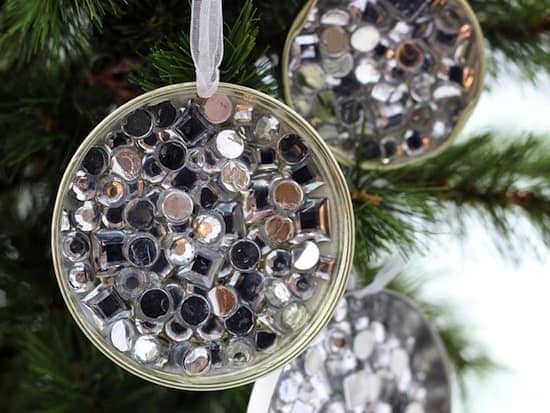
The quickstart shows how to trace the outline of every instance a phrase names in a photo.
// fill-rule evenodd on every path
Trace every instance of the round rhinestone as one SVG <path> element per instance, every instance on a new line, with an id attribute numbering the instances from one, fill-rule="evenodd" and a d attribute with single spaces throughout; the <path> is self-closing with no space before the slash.
<path id="1" fill-rule="evenodd" d="M 283 325 L 293 330 L 297 330 L 304 326 L 307 320 L 308 316 L 307 310 L 304 305 L 296 303 L 292 303 L 283 309 L 281 316 L 281 320 Z"/>
<path id="2" fill-rule="evenodd" d="M 225 231 L 225 225 L 223 220 L 218 214 L 212 213 L 205 213 L 194 217 L 193 226 L 195 233 L 195 239 L 200 242 L 206 244 L 210 244 L 219 240 L 223 235 Z"/>
<path id="3" fill-rule="evenodd" d="M 226 351 L 229 362 L 235 365 L 244 365 L 252 361 L 254 357 L 254 348 L 247 340 L 237 339 L 230 342 L 227 347 Z"/>
<path id="4" fill-rule="evenodd" d="M 69 284 L 75 293 L 80 293 L 87 292 L 91 290 L 94 286 L 95 277 L 94 273 L 89 265 L 85 263 L 76 263 L 71 269 L 69 273 Z"/>
<path id="5" fill-rule="evenodd" d="M 265 234 L 268 240 L 277 243 L 284 243 L 289 241 L 293 238 L 294 234 L 294 223 L 290 218 L 277 215 L 272 215 L 266 220 L 265 225 Z"/>
<path id="6" fill-rule="evenodd" d="M 77 227 L 83 231 L 90 232 L 97 228 L 99 224 L 99 213 L 96 204 L 90 201 L 86 201 L 83 205 L 76 210 L 74 214 L 74 219 Z"/>
<path id="7" fill-rule="evenodd" d="M 319 247 L 314 242 L 310 241 L 306 241 L 296 246 L 292 250 L 292 256 L 293 266 L 296 270 L 301 271 L 308 271 L 314 268 L 318 263 L 320 258 L 320 254 Z"/>
<path id="8" fill-rule="evenodd" d="M 207 99 L 203 106 L 203 112 L 207 120 L 214 124 L 221 124 L 227 121 L 231 116 L 233 109 L 233 105 L 229 97 L 222 95 L 213 95 Z"/>
<path id="9" fill-rule="evenodd" d="M 153 223 L 154 217 L 154 206 L 149 200 L 145 199 L 134 199 L 127 204 L 124 210 L 124 217 L 127 224 L 134 228 L 138 230 L 144 230 L 150 228 Z"/>
<path id="10" fill-rule="evenodd" d="M 228 331 L 236 335 L 241 336 L 245 335 L 250 332 L 254 324 L 254 317 L 252 312 L 249 308 L 245 307 L 239 307 L 233 315 L 225 320 L 225 325 Z"/>
<path id="11" fill-rule="evenodd" d="M 186 323 L 191 326 L 197 326 L 206 321 L 210 315 L 210 308 L 208 303 L 206 299 L 201 296 L 196 295 L 192 295 L 184 299 L 180 309 L 180 315 L 182 320 Z"/>
<path id="12" fill-rule="evenodd" d="M 321 16 L 320 23 L 329 26 L 346 26 L 350 21 L 350 15 L 346 11 L 339 9 L 330 9 Z"/>
<path id="13" fill-rule="evenodd" d="M 170 126 L 175 122 L 177 115 L 177 110 L 169 101 L 165 101 L 160 103 L 149 108 L 150 112 L 154 114 L 156 126 L 162 128 L 166 128 Z"/>
<path id="14" fill-rule="evenodd" d="M 98 202 L 105 206 L 109 207 L 113 207 L 121 205 L 124 201 L 126 197 L 127 191 L 127 185 L 119 178 L 115 176 L 107 176 L 101 180 L 99 185 L 98 198 L 97 196 Z"/>
<path id="15" fill-rule="evenodd" d="M 105 169 L 107 165 L 107 159 L 108 159 L 106 151 L 99 147 L 95 147 L 90 149 L 83 159 L 82 164 L 83 169 L 92 175 L 98 175 L 102 173 Z"/>
<path id="16" fill-rule="evenodd" d="M 406 42 L 399 46 L 396 52 L 397 57 L 397 61 L 401 68 L 408 70 L 416 70 L 422 65 L 423 61 L 423 52 L 420 46 L 414 43 Z"/>
<path id="17" fill-rule="evenodd" d="M 235 286 L 235 289 L 242 300 L 253 304 L 258 301 L 259 296 L 262 291 L 263 287 L 263 279 L 262 275 L 256 272 L 251 273 L 242 273 L 239 277 L 237 282 Z"/>
<path id="18" fill-rule="evenodd" d="M 303 300 L 307 300 L 311 298 L 315 292 L 317 284 L 316 279 L 312 275 L 308 274 L 303 274 L 297 273 L 286 279 L 290 289 L 294 295 Z"/>
<path id="19" fill-rule="evenodd" d="M 190 217 L 193 212 L 193 201 L 189 195 L 185 192 L 177 189 L 169 189 L 171 190 L 164 191 L 159 198 L 159 208 L 161 212 L 166 218 L 169 221 L 175 223 L 183 223 Z"/>
<path id="20" fill-rule="evenodd" d="M 71 190 L 74 194 L 77 200 L 81 201 L 85 201 L 93 199 L 96 193 L 96 188 L 97 184 L 95 178 L 91 175 L 83 171 L 78 171 L 74 180 L 71 186 Z"/>
<path id="21" fill-rule="evenodd" d="M 290 292 L 283 281 L 278 279 L 270 279 L 265 288 L 265 297 L 269 304 L 275 307 L 282 307 L 286 305 L 290 302 L 291 296 Z"/>
<path id="22" fill-rule="evenodd" d="M 290 164 L 295 164 L 300 162 L 304 160 L 308 154 L 308 150 L 303 141 L 301 137 L 295 134 L 287 134 L 281 138 L 278 144 L 278 148 L 280 153 L 284 160 Z"/>
<path id="23" fill-rule="evenodd" d="M 234 291 L 230 288 L 222 286 L 218 286 L 208 291 L 208 298 L 211 304 L 212 312 L 215 315 L 221 317 L 226 317 L 232 313 L 236 309 L 238 302 L 238 298 Z"/>
<path id="24" fill-rule="evenodd" d="M 215 317 L 211 317 L 197 329 L 197 335 L 203 340 L 208 342 L 221 339 L 225 332 L 225 329 L 222 323 Z"/>
<path id="25" fill-rule="evenodd" d="M 141 157 L 137 151 L 128 147 L 122 147 L 115 149 L 112 155 L 112 163 L 111 168 L 112 172 L 118 175 L 126 181 L 134 181 L 141 175 L 142 169 L 142 161 Z"/>
<path id="26" fill-rule="evenodd" d="M 325 74 L 323 70 L 319 65 L 315 64 L 308 63 L 302 65 L 298 70 L 297 77 L 300 81 L 300 85 L 304 92 L 305 93 L 313 93 L 318 91 L 322 89 L 325 84 Z"/>
<path id="27" fill-rule="evenodd" d="M 352 47 L 356 50 L 360 52 L 370 52 L 379 44 L 380 40 L 380 34 L 378 30 L 373 26 L 367 25 L 368 26 L 363 26 L 355 30 L 351 36 L 350 42 Z"/>
<path id="28" fill-rule="evenodd" d="M 90 250 L 90 246 L 89 241 L 86 235 L 80 232 L 74 232 L 66 235 L 63 241 L 63 252 L 66 258 L 73 262 L 80 261 L 88 257 Z"/>
<path id="29" fill-rule="evenodd" d="M 156 159 L 155 159 L 151 154 L 144 159 L 143 164 L 143 170 L 145 179 L 146 179 L 152 183 L 157 183 L 161 182 L 165 175 L 160 165 Z"/>
<path id="30" fill-rule="evenodd" d="M 109 332 L 109 338 L 113 346 L 119 351 L 123 352 L 127 352 L 131 350 L 135 334 L 135 328 L 131 322 L 126 319 L 115 321 L 111 326 Z"/>
<path id="31" fill-rule="evenodd" d="M 275 344 L 277 336 L 275 333 L 271 332 L 263 331 L 259 331 L 256 335 L 255 342 L 257 351 L 264 351 L 270 348 Z"/>
<path id="32" fill-rule="evenodd" d="M 252 241 L 248 240 L 239 240 L 232 245 L 229 252 L 231 263 L 237 270 L 244 271 L 248 271 L 253 269 L 257 264 L 261 256 L 261 252 L 257 244 Z"/>
<path id="33" fill-rule="evenodd" d="M 248 189 L 250 182 L 250 171 L 242 162 L 236 161 L 227 161 L 221 168 L 220 177 L 220 181 L 223 187 L 230 192 L 240 192 Z"/>
<path id="34" fill-rule="evenodd" d="M 144 292 L 139 299 L 139 308 L 142 314 L 146 319 L 157 320 L 163 320 L 171 315 L 173 304 L 171 295 L 167 292 L 158 288 L 150 289 Z"/>
<path id="35" fill-rule="evenodd" d="M 118 274 L 115 281 L 117 288 L 117 290 L 122 297 L 126 299 L 132 299 L 137 297 L 143 290 L 147 284 L 147 278 L 144 272 L 138 269 L 134 268 L 123 268 Z"/>
<path id="36" fill-rule="evenodd" d="M 184 368 L 186 373 L 190 375 L 199 375 L 205 372 L 209 369 L 210 365 L 210 354 L 207 348 L 203 347 L 197 347 L 190 351 L 185 358 L 184 363 Z"/>
<path id="37" fill-rule="evenodd" d="M 343 54 L 349 50 L 349 39 L 347 34 L 343 28 L 336 26 L 332 26 L 327 28 L 321 33 L 320 38 L 320 48 L 322 52 L 328 56 L 337 57 Z"/>
<path id="38" fill-rule="evenodd" d="M 153 336 L 149 335 L 145 335 L 137 338 L 134 344 L 133 355 L 136 360 L 141 363 L 148 364 L 153 363 L 159 359 L 161 355 L 161 343 L 159 339 Z"/>
<path id="39" fill-rule="evenodd" d="M 147 334 L 156 335 L 160 334 L 164 327 L 164 323 L 162 322 L 148 321 L 137 318 L 135 321 L 135 325 L 137 330 L 140 334 Z"/>
<path id="40" fill-rule="evenodd" d="M 152 265 L 157 260 L 159 252 L 156 240 L 152 236 L 145 234 L 138 235 L 131 239 L 127 246 L 127 259 L 133 264 L 139 267 L 146 267 Z"/>
<path id="41" fill-rule="evenodd" d="M 224 130 L 219 132 L 215 139 L 215 143 L 217 152 L 223 157 L 227 159 L 235 159 L 242 155 L 244 148 L 244 140 L 233 130 Z"/>
<path id="42" fill-rule="evenodd" d="M 354 64 L 354 60 L 352 54 L 347 53 L 337 58 L 331 59 L 325 59 L 323 62 L 323 67 L 328 75 L 333 76 L 337 78 L 342 78 L 346 76 L 353 70 Z"/>
<path id="43" fill-rule="evenodd" d="M 203 208 L 208 209 L 212 208 L 216 203 L 218 201 L 218 197 L 216 193 L 210 188 L 209 187 L 205 187 L 201 189 L 200 196 L 200 204 Z"/>
<path id="44" fill-rule="evenodd" d="M 122 128 L 125 133 L 130 136 L 134 138 L 142 138 L 146 136 L 151 132 L 153 124 L 152 118 L 150 114 L 146 111 L 142 109 L 138 109 L 132 113 L 128 116 L 125 123 Z"/>
<path id="45" fill-rule="evenodd" d="M 288 179 L 290 180 L 282 180 L 275 183 L 272 189 L 272 199 L 275 206 L 286 211 L 293 211 L 299 208 L 303 201 L 304 195 L 302 188 L 296 181 Z"/>
<path id="46" fill-rule="evenodd" d="M 176 342 L 181 342 L 186 341 L 191 337 L 193 333 L 192 329 L 185 326 L 174 319 L 172 319 L 166 323 L 165 330 L 167 336 Z"/>
<path id="47" fill-rule="evenodd" d="M 267 256 L 265 262 L 265 270 L 268 275 L 279 276 L 285 276 L 289 274 L 291 269 L 292 261 L 291 255 L 287 250 L 277 249 L 270 252 Z"/>
<path id="48" fill-rule="evenodd" d="M 280 123 L 278 119 L 271 115 L 266 115 L 261 117 L 258 121 L 254 130 L 254 134 L 258 139 L 262 140 L 271 141 L 277 138 L 279 131 L 280 127 Z"/>
<path id="49" fill-rule="evenodd" d="M 169 141 L 161 144 L 158 150 L 157 157 L 160 164 L 165 168 L 172 171 L 176 171 L 180 169 L 184 166 L 185 162 L 186 153 L 187 153 L 186 149 L 182 143 L 175 141 Z"/>
<path id="50" fill-rule="evenodd" d="M 172 264 L 182 266 L 186 266 L 190 264 L 194 259 L 196 254 L 196 250 L 194 245 L 192 241 L 185 237 L 180 237 L 182 238 L 177 238 L 171 243 L 167 253 L 167 258 Z"/>

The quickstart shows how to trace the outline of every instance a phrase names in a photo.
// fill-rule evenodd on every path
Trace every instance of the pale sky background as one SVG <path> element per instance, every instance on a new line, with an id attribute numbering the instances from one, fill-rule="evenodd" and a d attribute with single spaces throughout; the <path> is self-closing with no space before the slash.
<path id="1" fill-rule="evenodd" d="M 427 249 L 428 255 L 413 259 L 412 272 L 426 273 L 434 277 L 424 287 L 425 296 L 430 299 L 454 304 L 458 318 L 470 324 L 472 333 L 497 361 L 508 369 L 480 381 L 472 377 L 469 381 L 469 403 L 464 407 L 457 396 L 453 408 L 454 413 L 517 413 L 550 411 L 548 400 L 548 379 L 550 371 L 550 254 L 526 220 L 518 219 L 517 228 L 536 244 L 539 258 L 528 247 L 518 263 L 502 257 L 496 249 L 489 232 L 479 221 L 472 219 L 468 225 L 468 235 L 463 243 L 451 234 L 438 237 Z M 489 81 L 492 90 L 484 93 L 465 130 L 465 134 L 489 129 L 513 132 L 524 130 L 550 133 L 550 78 L 545 76 L 534 86 L 510 73 Z"/>

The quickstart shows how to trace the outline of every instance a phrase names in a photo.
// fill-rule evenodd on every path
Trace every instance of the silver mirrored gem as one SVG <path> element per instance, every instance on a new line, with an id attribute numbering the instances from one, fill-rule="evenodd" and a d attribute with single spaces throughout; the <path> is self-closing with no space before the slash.
<path id="1" fill-rule="evenodd" d="M 171 241 L 167 251 L 167 258 L 171 263 L 175 265 L 186 266 L 190 264 L 195 257 L 196 251 L 193 241 L 187 237 L 181 236 L 182 237 L 177 237 Z"/>
<path id="2" fill-rule="evenodd" d="M 100 219 L 100 215 L 97 206 L 94 202 L 90 201 L 86 201 L 83 205 L 78 208 L 74 213 L 74 220 L 78 228 L 83 231 L 88 232 L 95 230 L 99 225 Z"/>
<path id="3" fill-rule="evenodd" d="M 302 243 L 295 246 L 292 250 L 292 261 L 293 267 L 298 271 L 307 271 L 311 270 L 318 264 L 320 257 L 320 253 L 319 248 L 316 243 L 310 241 L 306 241 Z"/>
<path id="4" fill-rule="evenodd" d="M 250 184 L 251 178 L 251 173 L 248 167 L 242 162 L 231 160 L 222 165 L 220 173 L 220 183 L 228 192 L 241 192 L 247 190 Z"/>
<path id="5" fill-rule="evenodd" d="M 210 244 L 220 240 L 225 232 L 225 224 L 223 219 L 219 214 L 212 212 L 205 212 L 196 216 L 193 221 L 193 227 L 196 241 L 205 244 Z"/>
<path id="6" fill-rule="evenodd" d="M 136 338 L 132 351 L 132 355 L 136 361 L 145 364 L 150 364 L 154 363 L 159 360 L 162 354 L 162 345 L 160 341 L 157 337 L 150 335 L 146 335 Z"/>
<path id="7" fill-rule="evenodd" d="M 135 149 L 128 147 L 121 147 L 114 150 L 111 156 L 111 171 L 127 181 L 134 181 L 140 177 L 142 170 L 142 159 L 140 154 Z"/>
<path id="8" fill-rule="evenodd" d="M 263 115 L 257 122 L 254 130 L 254 134 L 258 139 L 268 141 L 273 141 L 278 137 L 280 126 L 279 120 L 272 115 Z"/>
<path id="9" fill-rule="evenodd" d="M 223 157 L 227 159 L 235 159 L 241 156 L 244 150 L 245 143 L 243 139 L 236 131 L 232 130 L 223 130 L 218 133 L 215 139 L 215 146 L 218 153 Z"/>
<path id="10" fill-rule="evenodd" d="M 95 177 L 83 171 L 78 171 L 70 187 L 70 189 L 75 196 L 77 200 L 81 201 L 85 201 L 93 199 L 96 193 L 97 182 Z"/>
<path id="11" fill-rule="evenodd" d="M 192 199 L 189 194 L 181 190 L 175 189 L 170 189 L 162 192 L 159 198 L 158 203 L 161 213 L 165 216 L 168 221 L 178 224 L 187 221 L 193 212 L 194 205 Z"/>
<path id="12" fill-rule="evenodd" d="M 83 293 L 92 290 L 95 284 L 95 275 L 91 267 L 86 263 L 77 263 L 69 270 L 69 284 L 72 290 L 77 293 Z"/>
<path id="13" fill-rule="evenodd" d="M 115 321 L 110 327 L 108 335 L 111 343 L 117 350 L 124 353 L 130 351 L 132 348 L 136 333 L 135 328 L 131 321 L 127 319 L 123 319 Z"/>
<path id="14" fill-rule="evenodd" d="M 210 354 L 207 348 L 203 347 L 197 347 L 189 351 L 184 361 L 184 369 L 187 374 L 192 375 L 199 375 L 205 373 L 209 369 L 210 365 Z"/>

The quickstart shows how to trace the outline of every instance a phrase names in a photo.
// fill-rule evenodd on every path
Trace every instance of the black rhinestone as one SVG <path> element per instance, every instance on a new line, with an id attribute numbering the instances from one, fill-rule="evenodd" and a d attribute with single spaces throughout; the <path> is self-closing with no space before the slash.
<path id="1" fill-rule="evenodd" d="M 360 102 L 355 100 L 347 100 L 341 104 L 340 109 L 340 116 L 343 122 L 349 124 L 355 124 L 360 120 L 362 112 L 362 106 Z"/>
<path id="2" fill-rule="evenodd" d="M 185 299 L 182 304 L 180 311 L 181 316 L 184 321 L 190 325 L 195 326 L 199 325 L 203 322 L 209 317 L 210 313 L 210 309 L 207 301 L 203 297 L 197 296 L 192 296 Z"/>
<path id="3" fill-rule="evenodd" d="M 271 332 L 261 331 L 256 334 L 256 340 L 255 338 L 256 345 L 256 349 L 260 351 L 265 350 L 271 347 L 275 342 L 276 338 L 276 334 Z"/>
<path id="4" fill-rule="evenodd" d="M 422 146 L 422 138 L 420 134 L 416 131 L 415 131 L 406 138 L 406 143 L 408 147 L 412 150 L 417 150 L 421 148 Z"/>
<path id="5" fill-rule="evenodd" d="M 138 237 L 130 242 L 128 249 L 128 260 L 138 267 L 151 265 L 157 258 L 158 252 L 157 246 L 153 240 L 147 237 Z"/>
<path id="6" fill-rule="evenodd" d="M 456 34 L 448 33 L 445 32 L 440 30 L 436 30 L 436 38 L 438 42 L 444 45 L 448 45 L 450 46 L 454 44 L 456 40 L 457 36 Z"/>
<path id="7" fill-rule="evenodd" d="M 122 214 L 124 207 L 124 205 L 123 205 L 119 207 L 111 208 L 107 209 L 106 213 L 106 217 L 109 222 L 113 224 L 117 224 L 121 222 L 122 222 Z"/>
<path id="8" fill-rule="evenodd" d="M 99 175 L 105 168 L 107 164 L 107 155 L 105 151 L 100 148 L 95 147 L 90 149 L 83 159 L 82 166 L 89 174 L 94 175 Z"/>
<path id="9" fill-rule="evenodd" d="M 174 141 L 169 141 L 162 144 L 158 152 L 158 159 L 161 165 L 168 169 L 173 171 L 178 170 L 184 165 L 185 161 L 186 151 L 185 147 L 181 143 Z"/>
<path id="10" fill-rule="evenodd" d="M 107 262 L 103 265 L 110 265 L 118 263 L 124 261 L 123 249 L 124 239 L 124 235 L 122 232 L 114 231 L 106 231 L 104 232 L 100 232 L 96 234 L 97 239 L 100 246 L 101 254 L 105 254 Z"/>
<path id="11" fill-rule="evenodd" d="M 276 157 L 276 153 L 273 149 L 269 148 L 270 149 L 261 149 L 260 152 L 260 162 L 261 164 L 265 164 L 267 165 L 275 163 Z"/>
<path id="12" fill-rule="evenodd" d="M 170 265 L 167 259 L 163 250 L 161 250 L 157 259 L 154 264 L 150 267 L 151 271 L 155 273 L 160 274 L 165 270 L 170 267 Z"/>
<path id="13" fill-rule="evenodd" d="M 374 51 L 375 55 L 380 57 L 383 56 L 384 56 L 388 49 L 389 48 L 381 43 L 379 43 L 374 49 Z"/>
<path id="14" fill-rule="evenodd" d="M 410 18 L 414 16 L 421 9 L 427 4 L 427 0 L 388 0 L 390 4 L 392 4 L 396 9 L 400 11 L 403 16 Z"/>
<path id="15" fill-rule="evenodd" d="M 120 146 L 124 146 L 129 144 L 129 140 L 126 136 L 121 133 L 118 133 L 112 138 L 110 147 L 115 148 Z"/>
<path id="16" fill-rule="evenodd" d="M 449 79 L 457 83 L 462 84 L 463 78 L 463 68 L 455 65 L 449 68 Z"/>
<path id="17" fill-rule="evenodd" d="M 197 256 L 194 261 L 192 267 L 192 271 L 202 275 L 207 275 L 210 269 L 212 264 L 211 260 L 201 255 L 197 255 Z"/>
<path id="18" fill-rule="evenodd" d="M 389 158 L 395 155 L 397 151 L 397 142 L 393 140 L 388 140 L 382 143 L 382 148 L 383 156 L 387 158 Z"/>
<path id="19" fill-rule="evenodd" d="M 340 85 L 334 87 L 334 91 L 336 95 L 343 96 L 348 96 L 354 94 L 357 90 L 357 81 L 354 75 L 349 75 L 341 79 Z"/>
<path id="20" fill-rule="evenodd" d="M 89 248 L 89 244 L 85 237 L 84 236 L 80 234 L 76 234 L 71 240 L 70 244 L 69 245 L 69 249 L 72 254 L 77 255 L 82 257 L 83 256 L 88 252 Z"/>
<path id="21" fill-rule="evenodd" d="M 143 142 L 147 145 L 151 147 L 155 146 L 157 144 L 158 140 L 157 136 L 155 133 L 151 133 L 143 139 Z"/>
<path id="22" fill-rule="evenodd" d="M 210 349 L 211 357 L 211 361 L 213 365 L 217 365 L 223 362 L 223 353 L 220 344 L 216 342 L 211 342 L 209 347 Z"/>
<path id="23" fill-rule="evenodd" d="M 126 217 L 128 224 L 137 229 L 143 230 L 149 228 L 153 222 L 154 218 L 154 208 L 150 201 L 143 199 L 127 204 Z"/>
<path id="24" fill-rule="evenodd" d="M 146 111 L 142 109 L 138 109 L 132 113 L 127 117 L 126 122 L 123 127 L 124 132 L 130 136 L 136 138 L 142 138 L 146 136 L 150 131 L 152 127 L 152 118 L 150 114 Z"/>
<path id="25" fill-rule="evenodd" d="M 197 180 L 197 174 L 187 168 L 184 168 L 175 176 L 172 183 L 175 188 L 190 191 L 194 185 Z"/>
<path id="26" fill-rule="evenodd" d="M 232 316 L 228 318 L 225 322 L 227 330 L 236 335 L 244 335 L 248 333 L 252 328 L 254 323 L 253 314 L 251 310 L 245 307 L 240 307 Z"/>
<path id="27" fill-rule="evenodd" d="M 107 261 L 109 263 L 114 263 L 121 262 L 124 260 L 123 249 L 123 244 L 121 243 L 119 244 L 111 244 L 107 245 L 104 247 L 106 255 Z"/>
<path id="28" fill-rule="evenodd" d="M 314 202 L 309 201 L 304 208 L 298 211 L 299 220 L 301 229 L 304 230 L 317 229 L 320 225 L 320 212 L 318 207 Z"/>
<path id="29" fill-rule="evenodd" d="M 375 141 L 371 139 L 367 139 L 361 144 L 360 145 L 358 149 L 365 159 L 371 160 L 372 159 L 376 159 L 380 157 L 381 153 L 381 151 L 378 143 Z"/>
<path id="30" fill-rule="evenodd" d="M 154 114 L 156 126 L 163 128 L 169 127 L 173 124 L 176 119 L 177 115 L 177 110 L 169 101 L 165 101 L 149 108 L 150 111 Z"/>
<path id="31" fill-rule="evenodd" d="M 314 180 L 315 176 L 310 169 L 311 168 L 307 165 L 303 165 L 299 167 L 294 169 L 291 174 L 292 178 L 298 183 L 302 185 L 310 182 Z"/>
<path id="32" fill-rule="evenodd" d="M 159 289 L 154 289 L 147 291 L 141 296 L 140 301 L 140 306 L 141 310 L 146 317 L 153 318 L 158 318 L 163 316 L 167 314 L 170 308 L 170 300 L 168 295 L 166 292 Z"/>
<path id="33" fill-rule="evenodd" d="M 380 16 L 380 14 L 377 8 L 371 3 L 367 3 L 367 5 L 363 14 L 363 17 L 366 22 L 375 23 L 377 23 Z"/>
<path id="34" fill-rule="evenodd" d="M 308 155 L 308 150 L 306 146 L 305 146 L 301 137 L 295 134 L 289 134 L 281 138 L 278 144 L 279 151 L 284 160 L 291 164 L 300 162 Z"/>
<path id="35" fill-rule="evenodd" d="M 208 209 L 213 207 L 216 203 L 218 199 L 218 197 L 215 192 L 211 191 L 213 190 L 207 187 L 203 187 L 201 191 L 200 198 L 200 203 L 202 207 Z"/>
<path id="36" fill-rule="evenodd" d="M 242 273 L 239 277 L 235 285 L 235 289 L 243 300 L 249 303 L 253 303 L 258 297 L 263 287 L 263 278 L 261 274 L 257 273 Z"/>
<path id="37" fill-rule="evenodd" d="M 191 142 L 195 141 L 199 139 L 203 136 L 207 129 L 204 123 L 199 119 L 197 114 L 193 114 L 179 125 L 176 128 L 186 142 Z"/>
<path id="38" fill-rule="evenodd" d="M 124 303 L 116 291 L 112 290 L 110 294 L 97 303 L 97 306 L 103 314 L 104 318 L 108 319 L 112 317 L 116 314 L 125 309 Z"/>
<path id="39" fill-rule="evenodd" d="M 252 187 L 255 200 L 256 204 L 256 209 L 259 210 L 263 209 L 269 206 L 269 185 L 267 181 L 260 180 L 258 181 L 254 181 Z"/>
<path id="40" fill-rule="evenodd" d="M 174 334 L 179 335 L 183 334 L 189 329 L 176 321 L 172 321 L 170 324 L 170 328 Z"/>
<path id="41" fill-rule="evenodd" d="M 249 270 L 255 267 L 258 262 L 260 258 L 260 251 L 258 246 L 253 242 L 249 240 L 239 240 L 232 245 L 230 249 L 230 254 L 231 262 L 236 269 L 244 271 Z"/>
<path id="42" fill-rule="evenodd" d="M 143 169 L 146 174 L 150 177 L 156 177 L 160 175 L 162 171 L 161 167 L 160 166 L 156 160 L 152 157 L 147 157 L 149 158 L 146 158 L 143 165 Z"/>

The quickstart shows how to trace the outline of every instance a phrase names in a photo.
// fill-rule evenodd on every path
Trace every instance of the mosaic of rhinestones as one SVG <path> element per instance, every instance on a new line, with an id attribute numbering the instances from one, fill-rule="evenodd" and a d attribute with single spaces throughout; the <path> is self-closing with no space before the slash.
<path id="1" fill-rule="evenodd" d="M 483 82 L 484 58 L 479 27 L 465 2 L 461 0 L 311 0 L 295 23 L 287 41 L 285 76 L 287 101 L 315 127 L 323 138 L 344 158 L 350 160 L 358 158 L 366 161 L 365 165 L 401 164 L 434 153 L 450 143 L 477 100 Z"/>
<path id="2" fill-rule="evenodd" d="M 333 319 L 319 338 L 301 357 L 283 369 L 275 388 L 269 409 L 269 413 L 314 413 L 318 412 L 339 413 L 450 413 L 450 383 L 447 366 L 447 357 L 439 340 L 418 308 L 407 299 L 393 292 L 382 292 L 375 295 L 360 299 L 350 296 L 341 301 Z M 268 411 L 256 408 L 256 413 Z M 262 386 L 261 380 L 255 386 Z"/>
<path id="3" fill-rule="evenodd" d="M 73 161 L 73 171 L 67 175 L 70 184 L 60 192 L 59 255 L 62 269 L 57 274 L 87 325 L 100 334 L 110 350 L 140 366 L 185 376 L 210 376 L 248 367 L 281 351 L 301 333 L 331 289 L 344 290 L 351 253 L 339 250 L 347 243 L 343 225 L 337 222 L 333 203 L 337 203 L 342 223 L 351 209 L 344 185 L 338 194 L 333 187 L 338 170 L 326 168 L 333 159 L 322 159 L 321 140 L 299 135 L 293 127 L 254 99 L 221 94 L 206 100 L 193 99 L 191 92 L 144 106 L 109 124 L 107 133 L 89 137 L 82 155 Z"/>

